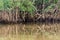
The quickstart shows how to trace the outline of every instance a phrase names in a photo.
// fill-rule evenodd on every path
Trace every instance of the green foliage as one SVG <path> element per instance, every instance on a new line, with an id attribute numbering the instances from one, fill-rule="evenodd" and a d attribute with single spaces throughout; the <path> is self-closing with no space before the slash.
<path id="1" fill-rule="evenodd" d="M 17 7 L 20 8 L 20 11 L 26 11 L 30 13 L 34 12 L 36 8 L 35 7 L 33 4 L 33 2 L 29 0 L 2 0 L 4 1 L 1 0 L 0 2 L 1 6 L 0 4 L 0 9 L 4 8 L 6 10 L 10 10 Z M 2 2 L 1 3 L 1 1 L 2 1 Z M 3 6 L 3 7 L 2 8 L 2 6 Z"/>
<path id="2" fill-rule="evenodd" d="M 37 6 L 41 5 L 43 0 L 36 0 L 35 3 L 36 7 Z"/>
<path id="3" fill-rule="evenodd" d="M 53 9 L 55 5 L 55 7 L 58 1 L 58 0 L 37 0 L 35 1 L 35 4 L 37 7 L 41 7 L 40 10 L 42 10 L 41 12 L 43 12 L 43 10 L 47 12 L 48 8 L 50 10 L 50 9 Z M 44 5 L 44 6 L 43 6 Z M 44 8 L 44 9 L 43 8 Z M 42 10 L 43 9 L 43 10 Z"/>
<path id="4" fill-rule="evenodd" d="M 28 0 L 23 0 L 25 1 L 22 0 L 22 2 L 20 2 L 20 10 L 22 11 L 26 11 L 30 13 L 34 12 L 36 9 L 34 5 L 32 4 L 34 3 Z"/>
<path id="5" fill-rule="evenodd" d="M 4 3 L 4 9 L 7 10 L 11 10 L 13 5 L 13 4 L 12 0 L 7 0 L 3 1 Z"/>
<path id="6" fill-rule="evenodd" d="M 56 4 L 58 1 L 59 0 L 54 0 L 52 1 Z"/>
<path id="7" fill-rule="evenodd" d="M 4 1 L 0 0 L 0 10 L 3 10 L 4 9 L 3 2 Z"/>
<path id="8" fill-rule="evenodd" d="M 51 11 L 52 13 L 52 9 L 53 11 L 56 5 L 57 7 L 56 2 L 57 4 L 58 0 L 52 0 L 52 3 L 48 1 L 47 4 L 50 4 L 43 10 L 46 12 Z"/>
<path id="9" fill-rule="evenodd" d="M 46 10 L 43 11 L 48 12 L 50 11 L 51 13 L 54 8 L 55 8 L 56 4 L 53 4 L 51 5 L 44 9 Z"/>
<path id="10" fill-rule="evenodd" d="M 11 10 L 17 7 L 21 10 L 19 11 L 26 11 L 30 13 L 34 13 L 32 12 L 37 11 L 35 10 L 39 7 L 42 7 L 38 10 L 42 10 L 43 8 L 43 4 L 44 6 L 44 10 L 46 11 L 48 9 L 52 9 L 53 7 L 51 6 L 53 6 L 59 1 L 57 0 L 0 0 L 0 10 Z"/>

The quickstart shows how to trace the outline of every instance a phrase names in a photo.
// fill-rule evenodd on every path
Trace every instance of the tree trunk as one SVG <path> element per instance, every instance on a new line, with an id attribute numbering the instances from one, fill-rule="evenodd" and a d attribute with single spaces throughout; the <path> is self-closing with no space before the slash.
<path id="1" fill-rule="evenodd" d="M 16 24 L 18 20 L 18 8 L 16 8 Z"/>

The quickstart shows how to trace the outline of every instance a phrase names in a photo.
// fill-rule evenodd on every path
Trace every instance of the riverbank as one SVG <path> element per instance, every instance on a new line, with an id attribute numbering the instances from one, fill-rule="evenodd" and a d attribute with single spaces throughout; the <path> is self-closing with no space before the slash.
<path id="1" fill-rule="evenodd" d="M 17 14 L 12 12 L 10 13 L 6 11 L 1 11 L 0 14 L 0 23 L 23 23 L 36 22 L 34 23 L 39 22 L 52 22 L 50 23 L 58 22 L 56 23 L 60 22 L 60 13 L 56 13 L 58 14 L 49 12 L 47 13 L 41 13 L 43 14 L 37 13 L 33 13 L 31 16 L 31 14 L 26 12 L 24 13 L 25 12 L 22 13 L 18 12 Z"/>

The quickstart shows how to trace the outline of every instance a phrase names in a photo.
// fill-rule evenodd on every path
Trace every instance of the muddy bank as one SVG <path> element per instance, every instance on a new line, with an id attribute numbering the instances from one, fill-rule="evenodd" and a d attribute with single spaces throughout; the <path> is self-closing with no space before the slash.
<path id="1" fill-rule="evenodd" d="M 30 22 L 60 22 L 60 13 L 55 14 L 49 13 L 44 13 L 42 14 L 36 13 L 33 15 L 30 14 L 26 12 L 24 13 L 23 11 L 22 13 L 20 12 L 16 14 L 17 13 L 11 12 L 10 13 L 6 11 L 0 11 L 0 23 L 17 23 Z"/>

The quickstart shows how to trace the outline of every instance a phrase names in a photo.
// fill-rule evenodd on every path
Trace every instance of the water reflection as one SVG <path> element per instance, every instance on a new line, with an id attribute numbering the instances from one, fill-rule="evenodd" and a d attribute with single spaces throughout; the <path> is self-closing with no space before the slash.
<path id="1" fill-rule="evenodd" d="M 51 36 L 54 37 L 54 36 L 51 35 L 57 35 L 60 32 L 60 23 L 50 24 L 50 23 L 49 24 L 46 24 L 46 23 L 30 23 L 30 24 L 0 24 L 0 37 L 3 36 L 7 37 L 9 34 L 11 38 L 14 38 L 14 40 L 15 40 L 15 38 L 12 36 L 11 35 L 16 35 L 16 38 L 18 38 L 18 39 L 16 39 L 17 40 L 19 39 L 19 40 L 25 40 L 23 39 L 24 37 L 26 39 L 29 40 L 30 38 L 31 40 L 35 40 L 36 37 L 36 40 L 45 40 L 45 36 L 48 37 Z M 46 40 L 48 40 L 48 38 Z M 17 37 L 18 34 L 18 37 Z M 48 35 L 50 35 L 48 36 Z M 20 35 L 20 36 L 19 35 Z M 47 35 L 47 36 L 46 36 Z M 11 39 L 12 40 L 12 39 Z M 55 39 L 54 40 L 55 40 Z"/>
<path id="2" fill-rule="evenodd" d="M 0 25 L 0 34 L 6 34 L 4 33 L 11 34 L 21 34 L 19 33 L 24 34 L 24 33 L 27 34 L 32 34 L 41 32 L 45 32 L 56 33 L 60 31 L 60 22 L 59 24 L 55 23 L 56 24 L 52 24 L 48 23 L 50 24 L 47 24 L 43 23 L 45 24 L 39 23 L 35 24 L 31 23 L 32 24 L 12 24 L 8 25 L 10 24 L 6 25 L 8 24 L 4 25 L 2 25 L 4 24 Z"/>

